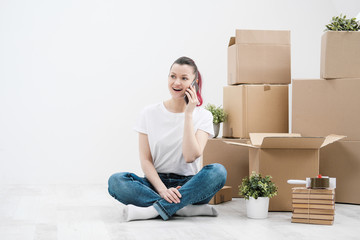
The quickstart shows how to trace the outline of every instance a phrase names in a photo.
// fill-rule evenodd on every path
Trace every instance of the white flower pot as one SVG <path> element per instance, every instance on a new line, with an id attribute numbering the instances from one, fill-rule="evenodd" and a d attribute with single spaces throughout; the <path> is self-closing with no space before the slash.
<path id="1" fill-rule="evenodd" d="M 213 122 L 214 133 L 214 137 L 212 138 L 217 138 L 218 134 L 219 134 L 220 124 L 221 123 L 215 124 Z"/>
<path id="2" fill-rule="evenodd" d="M 257 199 L 250 197 L 249 200 L 245 200 L 246 203 L 247 215 L 250 218 L 260 219 L 267 218 L 268 214 L 269 202 L 269 198 L 267 197 L 260 197 Z"/>

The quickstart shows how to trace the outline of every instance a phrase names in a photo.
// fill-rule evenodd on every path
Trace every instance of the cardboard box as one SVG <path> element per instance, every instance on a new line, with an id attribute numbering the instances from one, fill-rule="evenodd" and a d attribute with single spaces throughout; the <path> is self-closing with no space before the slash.
<path id="1" fill-rule="evenodd" d="M 320 166 L 320 174 L 336 178 L 336 184 L 337 186 L 336 191 L 335 202 L 347 203 L 360 204 L 360 141 L 340 141 L 321 149 Z"/>
<path id="2" fill-rule="evenodd" d="M 270 133 L 288 133 L 288 85 L 237 85 L 235 86 L 225 86 L 223 89 L 223 109 L 228 115 L 227 121 L 223 122 L 223 137 L 240 138 L 249 138 L 249 133 L 265 132 Z"/>
<path id="3" fill-rule="evenodd" d="M 291 83 L 290 31 L 251 30 L 236 30 L 236 37 L 231 37 L 228 47 L 228 85 L 247 83 L 265 83 L 274 84 L 278 83 L 287 84 Z"/>
<path id="4" fill-rule="evenodd" d="M 278 195 L 270 199 L 269 207 L 269 211 L 292 211 L 292 185 L 288 184 L 286 180 L 293 179 L 306 179 L 306 177 L 316 177 L 319 173 L 319 158 L 320 148 L 343 138 L 345 136 L 331 135 L 324 137 L 303 137 L 299 134 L 278 134 L 252 133 L 250 135 L 251 144 L 236 143 L 227 141 L 227 143 L 249 147 L 249 173 L 255 171 L 264 175 L 271 175 L 273 181 L 278 188 Z"/>
<path id="5" fill-rule="evenodd" d="M 360 127 L 358 127 L 360 120 L 360 96 L 359 92 L 360 86 L 360 78 L 358 79 L 336 79 L 332 80 L 314 79 L 293 79 L 292 90 L 292 132 L 298 132 L 305 136 L 325 136 L 334 132 L 338 134 L 347 136 L 346 141 L 360 141 Z"/>
<path id="6" fill-rule="evenodd" d="M 360 32 L 347 32 L 343 31 L 339 32 L 333 31 L 328 31 L 323 34 L 321 42 L 321 55 L 320 74 L 321 78 L 329 79 L 336 78 L 360 78 Z"/>
<path id="7" fill-rule="evenodd" d="M 229 201 L 233 200 L 232 199 L 232 187 L 230 186 L 224 186 L 223 188 L 218 191 L 210 201 L 209 204 L 214 204 L 212 205 L 218 204 Z"/>
<path id="8" fill-rule="evenodd" d="M 202 159 L 203 161 L 203 166 L 214 163 L 220 163 L 226 168 L 227 172 L 227 179 L 225 185 L 232 187 L 232 192 L 231 197 L 236 198 L 241 197 L 237 194 L 239 193 L 238 187 L 241 183 L 243 178 L 248 177 L 249 169 L 249 162 L 248 157 L 249 155 L 247 147 L 239 147 L 227 144 L 223 142 L 226 139 L 218 138 L 212 138 L 214 139 L 209 139 L 204 150 Z M 234 142 L 246 143 L 248 140 L 240 139 L 230 139 Z"/>

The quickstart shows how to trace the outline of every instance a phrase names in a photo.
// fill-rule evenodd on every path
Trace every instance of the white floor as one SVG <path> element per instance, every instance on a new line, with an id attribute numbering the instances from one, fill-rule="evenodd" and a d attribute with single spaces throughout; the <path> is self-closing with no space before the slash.
<path id="1" fill-rule="evenodd" d="M 107 185 L 72 185 L 22 186 L 16 185 L 12 186 L 0 186 L 0 240 L 11 240 L 15 239 L 24 240 L 50 240 L 54 239 L 63 240 L 97 239 L 95 240 L 124 239 L 160 240 L 165 239 L 247 239 L 331 239 L 360 239 L 360 205 L 336 204 L 336 212 L 334 225 L 328 226 L 290 223 L 291 213 L 271 212 L 266 220 L 255 220 L 246 218 L 244 199 L 237 199 L 217 206 L 219 217 L 176 217 L 168 221 L 158 219 L 143 221 L 121 222 L 121 214 L 123 206 L 107 194 Z"/>

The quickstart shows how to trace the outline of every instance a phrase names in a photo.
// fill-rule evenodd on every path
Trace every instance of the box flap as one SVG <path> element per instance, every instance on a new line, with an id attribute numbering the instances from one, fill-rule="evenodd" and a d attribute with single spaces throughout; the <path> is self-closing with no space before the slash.
<path id="1" fill-rule="evenodd" d="M 227 141 L 222 141 L 227 144 L 236 145 L 248 147 L 255 148 L 260 148 L 251 144 L 242 143 Z"/>
<path id="2" fill-rule="evenodd" d="M 346 136 L 332 134 L 328 135 L 325 139 L 325 140 L 321 146 L 322 147 L 326 146 L 332 143 L 342 139 L 346 137 Z"/>
<path id="3" fill-rule="evenodd" d="M 253 148 L 266 148 L 289 149 L 318 149 L 332 143 L 342 139 L 347 136 L 337 135 L 333 134 L 326 137 L 302 137 L 301 134 L 295 133 L 250 133 L 250 137 L 251 143 L 241 143 L 229 141 L 223 141 L 224 143 L 229 144 L 243 146 Z"/>
<path id="4" fill-rule="evenodd" d="M 259 133 L 251 133 L 249 134 L 251 142 L 254 146 L 260 147 L 262 145 L 264 137 L 301 137 L 301 134 L 295 133 Z"/>
<path id="5" fill-rule="evenodd" d="M 230 46 L 234 45 L 236 41 L 235 42 L 235 37 L 231 37 L 229 43 L 228 47 L 229 46 Z"/>
<path id="6" fill-rule="evenodd" d="M 290 31 L 286 30 L 236 30 L 236 43 L 239 44 L 275 44 L 290 45 Z"/>
<path id="7" fill-rule="evenodd" d="M 288 136 L 286 137 L 265 137 L 262 143 L 261 148 L 268 148 L 295 149 L 319 149 L 322 145 L 326 138 L 322 137 L 292 137 Z"/>

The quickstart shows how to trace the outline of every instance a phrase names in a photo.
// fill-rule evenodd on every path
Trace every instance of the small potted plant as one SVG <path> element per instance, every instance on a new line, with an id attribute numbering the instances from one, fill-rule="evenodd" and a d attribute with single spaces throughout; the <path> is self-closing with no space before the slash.
<path id="1" fill-rule="evenodd" d="M 351 18 L 347 19 L 345 14 L 343 17 L 341 13 L 340 16 L 336 16 L 332 17 L 332 19 L 330 23 L 326 25 L 326 29 L 323 31 L 359 31 L 360 29 L 360 22 L 355 18 Z"/>
<path id="2" fill-rule="evenodd" d="M 227 117 L 227 115 L 221 107 L 222 106 L 217 107 L 213 104 L 207 104 L 205 108 L 207 110 L 211 112 L 213 116 L 214 135 L 214 139 L 215 138 L 218 136 L 220 127 L 220 123 L 225 121 Z"/>
<path id="3" fill-rule="evenodd" d="M 275 184 L 271 180 L 272 177 L 268 175 L 264 177 L 257 173 L 253 171 L 250 177 L 245 177 L 242 181 L 242 183 L 239 187 L 239 195 L 241 195 L 245 198 L 247 213 L 248 218 L 256 218 L 258 219 L 263 218 L 267 218 L 268 215 L 269 199 L 277 195 L 277 188 Z"/>

